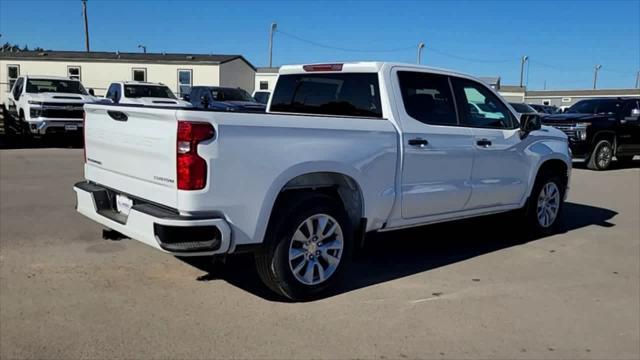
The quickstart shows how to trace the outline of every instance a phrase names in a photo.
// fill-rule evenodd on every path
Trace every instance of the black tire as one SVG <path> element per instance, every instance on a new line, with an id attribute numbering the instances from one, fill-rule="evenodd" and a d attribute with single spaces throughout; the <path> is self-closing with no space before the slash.
<path id="1" fill-rule="evenodd" d="M 296 301 L 312 300 L 319 297 L 338 282 L 348 266 L 351 259 L 353 243 L 353 227 L 343 206 L 335 199 L 327 195 L 311 193 L 299 193 L 280 204 L 272 216 L 264 240 L 264 245 L 255 255 L 258 274 L 265 285 L 275 292 L 289 299 Z M 326 214 L 336 220 L 342 232 L 343 246 L 340 259 L 336 268 L 328 278 L 322 282 L 312 285 L 305 284 L 297 279 L 289 263 L 289 251 L 295 232 L 308 218 L 320 214 Z M 312 276 L 315 280 L 316 269 L 312 267 Z M 320 263 L 320 257 L 316 260 Z"/>
<path id="2" fill-rule="evenodd" d="M 530 196 L 524 209 L 524 220 L 534 236 L 547 235 L 554 233 L 557 227 L 558 221 L 561 216 L 564 203 L 564 198 L 566 190 L 566 183 L 560 175 L 552 173 L 540 173 L 537 178 L 534 185 Z M 538 216 L 539 202 L 543 188 L 549 183 L 553 183 L 559 192 L 557 213 L 551 224 L 546 226 L 542 224 Z"/>
<path id="3" fill-rule="evenodd" d="M 614 152 L 613 147 L 610 141 L 606 140 L 599 140 L 596 144 L 592 152 L 587 160 L 587 166 L 589 169 L 601 171 L 609 168 L 611 164 Z"/>

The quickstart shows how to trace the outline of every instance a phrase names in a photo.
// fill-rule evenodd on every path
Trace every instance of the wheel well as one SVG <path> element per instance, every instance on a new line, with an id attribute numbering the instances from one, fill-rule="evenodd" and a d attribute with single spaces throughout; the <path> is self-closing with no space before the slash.
<path id="1" fill-rule="evenodd" d="M 603 131 L 595 134 L 593 138 L 593 142 L 592 142 L 594 146 L 600 141 L 602 140 L 606 140 L 610 141 L 612 146 L 615 148 L 616 144 L 616 138 L 615 133 L 607 131 Z"/>
<path id="2" fill-rule="evenodd" d="M 290 180 L 281 190 L 275 202 L 272 213 L 277 210 L 279 205 L 285 203 L 285 200 L 302 192 L 313 192 L 322 193 L 331 196 L 343 205 L 353 225 L 357 226 L 364 215 L 364 205 L 361 191 L 356 181 L 352 178 L 346 175 L 340 173 L 326 172 L 317 172 L 298 176 Z"/>
<path id="3" fill-rule="evenodd" d="M 538 171 L 537 178 L 542 174 L 556 174 L 560 175 L 563 180 L 564 184 L 562 185 L 566 186 L 568 182 L 568 169 L 567 165 L 564 161 L 557 159 L 551 159 L 553 160 L 548 160 L 543 163 L 540 167 Z"/>

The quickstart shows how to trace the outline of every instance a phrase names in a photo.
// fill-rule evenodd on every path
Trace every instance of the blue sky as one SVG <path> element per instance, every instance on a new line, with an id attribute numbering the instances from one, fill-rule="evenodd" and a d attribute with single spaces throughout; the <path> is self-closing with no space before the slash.
<path id="1" fill-rule="evenodd" d="M 594 64 L 602 64 L 598 82 L 599 88 L 633 87 L 640 64 L 640 0 L 616 1 L 434 1 L 394 2 L 372 1 L 279 2 L 203 1 L 148 1 L 88 0 L 91 48 L 97 51 L 139 51 L 137 44 L 145 44 L 150 52 L 173 52 L 242 54 L 256 66 L 266 66 L 268 59 L 268 28 L 274 20 L 282 32 L 276 33 L 274 47 L 274 64 L 358 60 L 381 60 L 415 62 L 417 44 L 424 40 L 423 64 L 459 70 L 478 76 L 501 76 L 503 84 L 517 84 L 519 80 L 520 57 L 527 54 L 531 59 L 525 79 L 530 89 L 546 89 L 588 88 L 592 86 Z M 59 50 L 84 50 L 84 39 L 80 0 L 58 1 L 0 0 L 0 41 Z M 313 43 L 336 48 L 353 50 L 345 51 L 318 46 Z"/>

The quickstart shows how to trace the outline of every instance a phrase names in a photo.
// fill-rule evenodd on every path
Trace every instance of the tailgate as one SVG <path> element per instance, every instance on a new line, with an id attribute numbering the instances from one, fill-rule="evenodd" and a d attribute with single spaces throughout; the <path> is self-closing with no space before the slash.
<path id="1" fill-rule="evenodd" d="M 86 153 L 85 174 L 86 179 L 126 194 L 177 209 L 176 152 L 177 122 L 175 109 L 166 109 L 102 105 L 85 105 L 85 149 Z"/>

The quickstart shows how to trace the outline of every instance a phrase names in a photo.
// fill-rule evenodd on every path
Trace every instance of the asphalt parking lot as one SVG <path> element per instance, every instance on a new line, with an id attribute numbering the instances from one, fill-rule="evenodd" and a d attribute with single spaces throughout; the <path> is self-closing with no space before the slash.
<path id="1" fill-rule="evenodd" d="M 0 358 L 361 358 L 374 359 L 431 358 L 548 358 L 639 359 L 640 353 L 640 165 L 600 173 L 576 168 L 559 235 L 535 239 L 513 226 L 510 217 L 498 216 L 433 226 L 370 237 L 344 285 L 327 299 L 306 303 L 288 303 L 274 297 L 260 284 L 249 256 L 233 258 L 224 266 L 212 266 L 206 261 L 183 261 L 131 240 L 110 241 L 101 239 L 101 227 L 75 213 L 72 185 L 82 178 L 82 149 L 61 147 L 0 150 Z"/>

